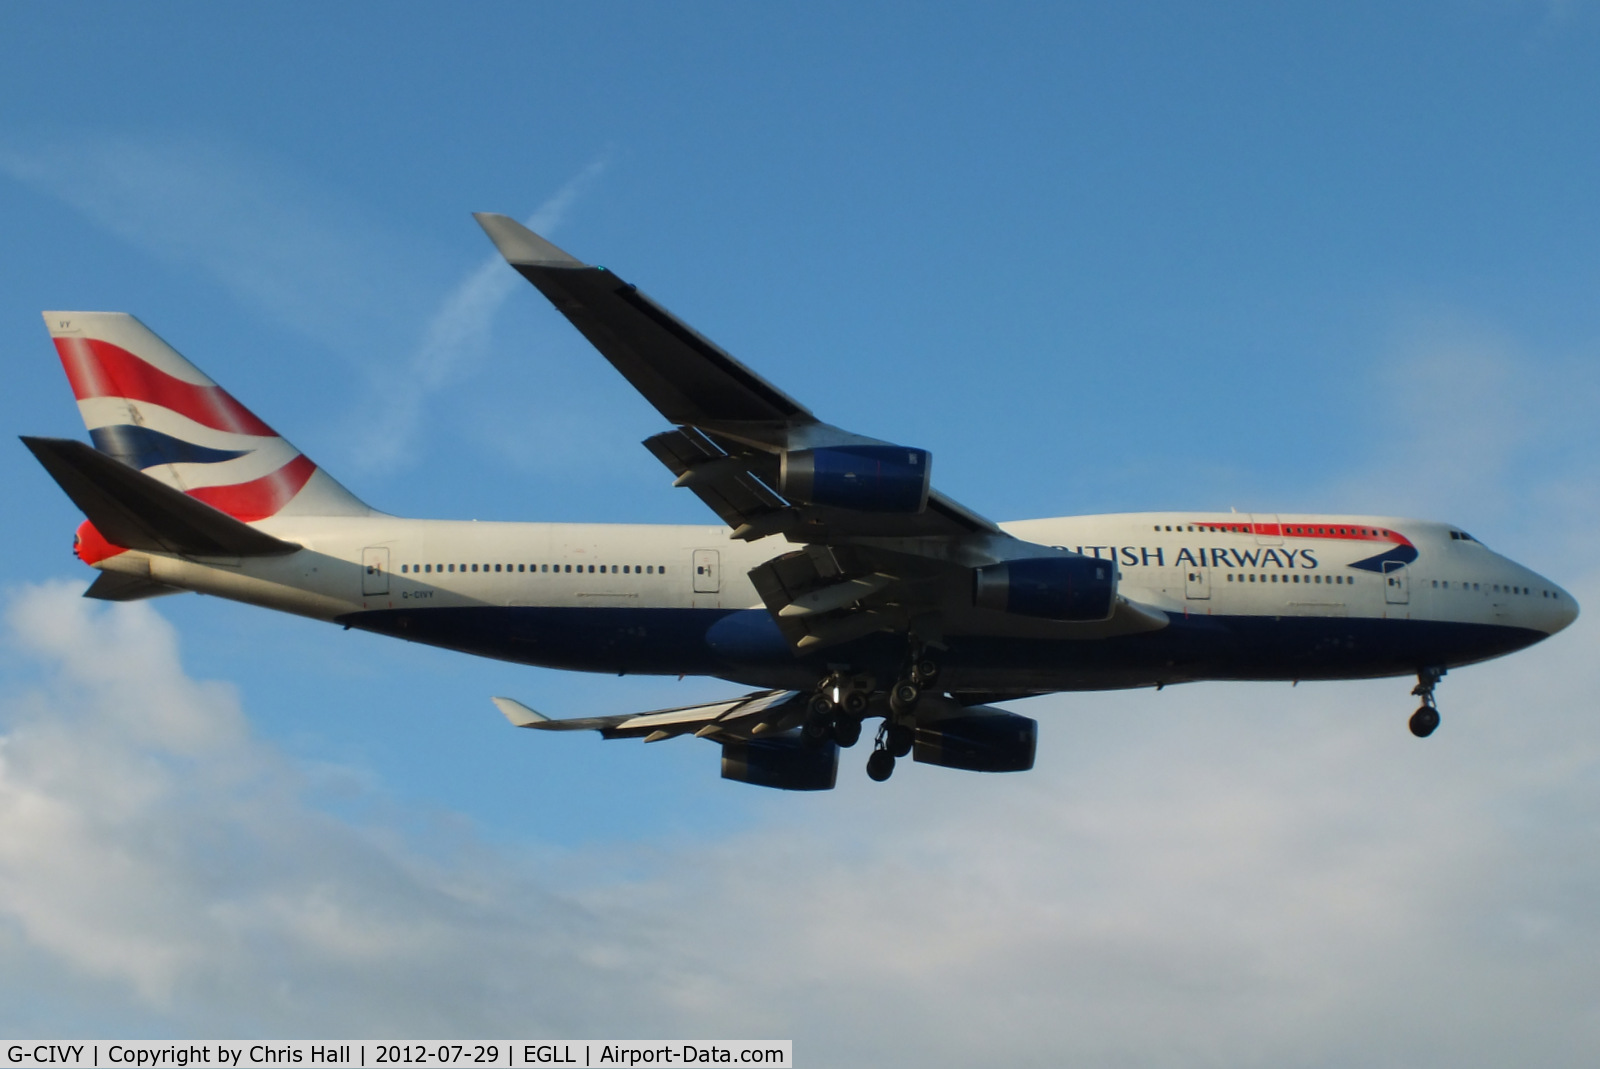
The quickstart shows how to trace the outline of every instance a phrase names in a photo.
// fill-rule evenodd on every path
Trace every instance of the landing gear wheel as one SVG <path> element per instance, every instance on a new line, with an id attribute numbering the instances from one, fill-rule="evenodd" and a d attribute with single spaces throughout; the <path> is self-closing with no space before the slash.
<path id="1" fill-rule="evenodd" d="M 801 724 L 801 737 L 806 744 L 812 746 L 820 746 L 828 740 L 833 730 L 832 719 L 831 715 L 820 715 L 813 709 Z"/>
<path id="2" fill-rule="evenodd" d="M 911 752 L 914 740 L 914 734 L 911 728 L 899 724 L 890 725 L 885 734 L 884 746 L 887 752 L 896 758 L 905 757 Z"/>
<path id="3" fill-rule="evenodd" d="M 917 703 L 921 694 L 920 688 L 916 684 L 909 681 L 902 680 L 894 685 L 890 692 L 889 703 L 892 710 L 897 713 L 905 713 L 911 711 Z"/>
<path id="4" fill-rule="evenodd" d="M 860 718 L 846 713 L 840 713 L 833 724 L 833 737 L 839 746 L 847 748 L 854 746 L 859 740 L 862 730 L 862 723 Z"/>
<path id="5" fill-rule="evenodd" d="M 920 687 L 924 688 L 936 680 L 939 673 L 939 663 L 931 658 L 924 657 L 916 661 L 910 673 L 912 681 Z"/>
<path id="6" fill-rule="evenodd" d="M 874 750 L 868 758 L 866 768 L 869 778 L 876 782 L 886 781 L 892 775 L 895 764 L 895 756 L 886 750 Z"/>
<path id="7" fill-rule="evenodd" d="M 867 711 L 869 704 L 869 698 L 867 694 L 858 690 L 853 690 L 846 695 L 843 702 L 843 707 L 846 713 L 858 719 Z"/>
<path id="8" fill-rule="evenodd" d="M 826 721 L 833 716 L 834 704 L 826 694 L 817 693 L 808 701 L 808 718 Z"/>
<path id="9" fill-rule="evenodd" d="M 1411 717 L 1409 723 L 1410 730 L 1416 737 L 1425 738 L 1432 734 L 1439 726 L 1440 718 L 1435 699 L 1435 688 L 1447 670 L 1439 667 L 1427 667 L 1418 670 L 1418 683 L 1413 689 L 1412 694 L 1421 698 L 1422 705 Z"/>
<path id="10" fill-rule="evenodd" d="M 1425 705 L 1417 710 L 1410 719 L 1409 728 L 1413 735 L 1419 738 L 1425 738 L 1429 736 L 1436 730 L 1440 723 L 1440 714 L 1436 708 Z"/>

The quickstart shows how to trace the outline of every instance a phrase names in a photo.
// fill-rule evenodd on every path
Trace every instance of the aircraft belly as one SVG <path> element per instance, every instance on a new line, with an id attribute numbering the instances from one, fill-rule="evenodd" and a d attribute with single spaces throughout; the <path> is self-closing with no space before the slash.
<path id="1" fill-rule="evenodd" d="M 1544 638 L 1543 632 L 1503 625 L 1371 618 L 1209 616 L 1177 618 L 1160 631 L 1096 640 L 1073 641 L 967 636 L 950 637 L 941 682 L 951 690 L 1002 694 L 1104 689 L 1206 680 L 1313 680 L 1413 674 L 1421 665 L 1462 665 L 1512 652 Z M 903 639 L 885 633 L 834 647 L 812 658 L 795 657 L 764 610 L 591 607 L 479 606 L 359 611 L 336 620 L 348 626 L 488 657 L 553 668 L 611 673 L 718 676 L 755 686 L 808 689 L 826 664 L 848 664 L 891 680 L 904 655 Z"/>

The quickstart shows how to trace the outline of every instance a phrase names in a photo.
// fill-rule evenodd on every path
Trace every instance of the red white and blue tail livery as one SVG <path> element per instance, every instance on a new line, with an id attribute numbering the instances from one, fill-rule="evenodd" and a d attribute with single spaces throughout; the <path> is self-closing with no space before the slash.
<path id="1" fill-rule="evenodd" d="M 245 523 L 283 514 L 361 516 L 371 511 L 259 418 L 130 314 L 99 312 L 47 312 L 43 315 L 95 448 Z"/>
<path id="2" fill-rule="evenodd" d="M 685 707 L 579 719 L 552 719 L 509 697 L 494 701 L 512 725 L 539 731 L 597 730 L 609 738 L 705 738 L 720 746 L 723 777 L 764 786 L 809 791 L 834 786 L 840 752 L 861 740 L 864 720 L 881 718 L 866 770 L 885 780 L 899 759 L 980 772 L 1024 771 L 1034 763 L 1037 722 L 991 703 L 1053 692 L 1227 680 L 1323 680 L 1415 675 L 1412 733 L 1426 737 L 1439 725 L 1434 690 L 1446 671 L 1520 650 L 1567 627 L 1579 609 L 1564 589 L 1443 522 L 1376 516 L 1153 512 L 993 522 L 932 487 L 930 452 L 857 434 L 829 424 L 611 272 L 577 259 L 503 215 L 477 219 L 510 265 L 541 292 L 670 424 L 643 445 L 722 521 L 716 526 L 483 523 L 399 518 L 373 511 L 132 315 L 96 312 L 44 313 L 91 441 L 26 436 L 24 442 L 87 518 L 78 531 L 77 555 L 101 573 L 86 593 L 116 601 L 191 590 L 482 656 L 570 670 L 717 677 L 758 689 L 741 697 Z"/>

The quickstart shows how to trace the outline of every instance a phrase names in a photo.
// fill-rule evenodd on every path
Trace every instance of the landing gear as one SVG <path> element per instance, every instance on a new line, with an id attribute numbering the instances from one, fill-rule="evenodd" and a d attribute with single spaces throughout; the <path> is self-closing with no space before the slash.
<path id="1" fill-rule="evenodd" d="M 897 714 L 909 713 L 914 708 L 921 696 L 921 690 L 916 683 L 905 680 L 896 683 L 889 693 L 889 704 L 892 711 Z"/>
<path id="2" fill-rule="evenodd" d="M 833 736 L 838 745 L 847 748 L 854 746 L 859 740 L 862 730 L 862 722 L 860 718 L 846 711 L 838 714 L 833 724 L 832 730 Z"/>
<path id="3" fill-rule="evenodd" d="M 1440 715 L 1437 709 L 1429 706 L 1422 706 L 1411 717 L 1409 721 L 1409 728 L 1413 735 L 1419 738 L 1425 738 L 1432 734 L 1440 724 Z"/>
<path id="4" fill-rule="evenodd" d="M 820 746 L 831 740 L 846 748 L 854 745 L 860 738 L 862 717 L 868 710 L 870 703 L 869 694 L 858 686 L 856 681 L 835 673 L 826 677 L 808 702 L 807 713 L 801 727 L 802 737 L 809 745 Z"/>
<path id="5" fill-rule="evenodd" d="M 878 782 L 886 781 L 893 772 L 897 759 L 907 756 L 913 748 L 914 732 L 910 727 L 896 722 L 891 718 L 885 718 L 876 735 L 873 752 L 869 756 L 867 763 L 867 772 L 870 778 Z"/>
<path id="6" fill-rule="evenodd" d="M 1418 671 L 1418 683 L 1411 693 L 1421 698 L 1422 704 L 1410 718 L 1409 727 L 1413 735 L 1419 738 L 1427 738 L 1439 727 L 1440 717 L 1434 694 L 1436 686 L 1447 670 L 1441 668 L 1425 668 Z"/>

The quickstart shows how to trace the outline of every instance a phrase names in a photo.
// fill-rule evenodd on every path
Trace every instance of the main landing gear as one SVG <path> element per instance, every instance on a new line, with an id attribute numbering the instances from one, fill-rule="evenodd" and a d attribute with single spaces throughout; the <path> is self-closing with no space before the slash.
<path id="1" fill-rule="evenodd" d="M 867 714 L 870 704 L 870 678 L 835 672 L 823 678 L 809 702 L 807 714 L 801 728 L 803 738 L 812 743 L 819 745 L 831 739 L 839 745 L 847 748 L 856 744 L 860 737 L 863 717 Z"/>
<path id="2" fill-rule="evenodd" d="M 1419 738 L 1429 737 L 1440 725 L 1440 717 L 1435 698 L 1435 688 L 1447 670 L 1443 668 L 1425 668 L 1418 671 L 1419 682 L 1411 693 L 1421 698 L 1422 704 L 1410 718 L 1409 727 L 1413 735 Z"/>
<path id="3" fill-rule="evenodd" d="M 845 748 L 851 747 L 861 739 L 863 717 L 870 715 L 884 716 L 867 763 L 867 774 L 879 783 L 891 777 L 897 760 L 911 754 L 914 742 L 914 710 L 925 690 L 937 680 L 940 663 L 923 648 L 914 648 L 899 677 L 886 693 L 876 690 L 872 677 L 837 670 L 822 678 L 810 701 L 801 729 L 804 739 L 819 746 L 830 740 Z"/>

